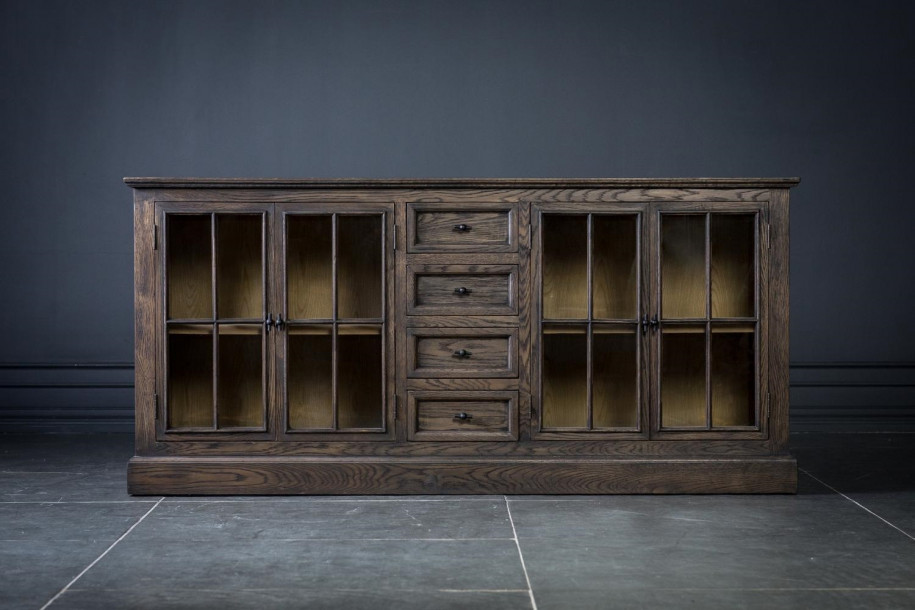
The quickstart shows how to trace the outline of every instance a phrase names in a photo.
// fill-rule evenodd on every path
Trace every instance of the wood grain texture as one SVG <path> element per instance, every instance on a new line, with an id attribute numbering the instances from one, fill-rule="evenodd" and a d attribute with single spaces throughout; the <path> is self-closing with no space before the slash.
<path id="1" fill-rule="evenodd" d="M 418 328 L 408 328 L 407 363 L 407 377 L 453 378 L 482 377 L 494 378 L 518 376 L 518 328 L 480 328 L 476 329 Z M 463 349 L 464 357 L 458 354 Z"/>
<path id="2" fill-rule="evenodd" d="M 700 459 L 680 460 L 614 460 L 598 459 L 552 461 L 465 459 L 459 462 L 428 458 L 395 460 L 362 458 L 350 461 L 341 459 L 197 458 L 184 460 L 135 457 L 130 462 L 128 470 L 128 492 L 138 495 L 307 494 L 312 495 L 359 494 L 585 494 L 629 493 L 650 494 L 682 493 L 795 493 L 797 484 L 796 461 L 790 458 L 707 460 Z"/>
<path id="3" fill-rule="evenodd" d="M 518 392 L 443 392 L 415 391 L 408 393 L 407 417 L 409 422 L 408 439 L 414 441 L 517 441 Z M 465 414 L 466 418 L 454 417 Z"/>
<path id="4" fill-rule="evenodd" d="M 389 203 L 393 201 L 408 201 L 420 203 L 448 203 L 489 201 L 499 203 L 549 203 L 551 208 L 558 212 L 581 203 L 597 204 L 600 208 L 615 212 L 639 210 L 649 204 L 660 202 L 676 202 L 684 204 L 718 202 L 768 202 L 770 193 L 769 188 L 573 188 L 485 189 L 481 188 L 445 189 L 428 188 L 390 189 L 355 188 L 303 189 L 250 187 L 246 188 L 174 188 L 149 189 L 145 191 L 159 203 L 195 201 L 201 203 L 247 203 L 254 201 L 283 205 L 352 206 L 355 201 L 364 204 Z"/>
<path id="5" fill-rule="evenodd" d="M 517 291 L 517 277 L 518 267 L 514 265 L 407 265 L 407 287 L 411 292 L 407 304 L 407 315 L 505 315 L 514 316 L 518 314 Z M 461 289 L 466 290 L 466 294 L 458 294 Z"/>
<path id="6" fill-rule="evenodd" d="M 769 212 L 769 314 L 768 318 L 769 354 L 769 375 L 768 388 L 771 395 L 769 411 L 770 423 L 770 435 L 773 453 L 779 454 L 787 452 L 789 425 L 788 413 L 789 407 L 789 251 L 789 198 L 787 189 L 772 190 Z"/>
<path id="7" fill-rule="evenodd" d="M 160 246 L 156 242 L 156 227 L 155 202 L 144 191 L 136 190 L 134 196 L 134 342 L 135 364 L 134 368 L 135 424 L 135 443 L 138 454 L 150 451 L 155 442 L 157 413 L 155 396 L 159 391 L 157 387 L 157 345 L 162 333 L 157 332 L 159 315 L 158 274 L 156 263 L 156 248 Z"/>
<path id="8" fill-rule="evenodd" d="M 312 434 L 292 434 L 282 441 L 246 441 L 220 438 L 215 440 L 211 434 L 201 438 L 191 436 L 179 443 L 169 441 L 155 443 L 149 455 L 169 456 L 179 459 L 190 457 L 247 456 L 275 457 L 280 458 L 302 456 L 344 456 L 357 457 L 386 456 L 397 457 L 448 456 L 457 458 L 479 456 L 507 456 L 532 458 L 605 456 L 612 457 L 669 457 L 686 458 L 695 457 L 724 458 L 753 456 L 762 457 L 771 455 L 769 443 L 764 439 L 710 439 L 704 436 L 699 439 L 657 440 L 648 440 L 638 435 L 623 433 L 613 433 L 612 442 L 608 442 L 608 433 L 573 432 L 569 433 L 550 433 L 550 443 L 539 440 L 499 443 L 478 443 L 468 442 L 455 445 L 447 442 L 398 443 L 388 442 L 366 442 L 366 435 L 351 439 L 341 433 L 329 438 Z"/>
<path id="9" fill-rule="evenodd" d="M 173 189 L 204 188 L 208 189 L 229 188 L 356 189 L 363 188 L 373 189 L 408 188 L 432 189 L 440 188 L 479 189 L 576 188 L 599 189 L 683 188 L 687 189 L 720 188 L 784 188 L 795 186 L 800 182 L 800 178 L 712 178 L 708 177 L 694 178 L 533 178 L 445 179 L 440 178 L 420 179 L 376 179 L 354 178 L 320 179 L 246 178 L 125 177 L 123 182 L 134 188 L 164 188 Z"/>
<path id="10" fill-rule="evenodd" d="M 464 202 L 459 204 L 442 203 L 438 204 L 407 203 L 407 223 L 408 251 L 412 253 L 427 252 L 518 252 L 518 219 L 515 205 L 493 202 Z"/>
<path id="11" fill-rule="evenodd" d="M 288 319 L 331 319 L 333 315 L 333 267 L 332 260 L 333 238 L 332 217 L 329 215 L 283 214 L 286 223 L 285 236 L 285 251 L 280 253 L 285 262 L 285 284 L 287 295 L 286 309 Z"/>

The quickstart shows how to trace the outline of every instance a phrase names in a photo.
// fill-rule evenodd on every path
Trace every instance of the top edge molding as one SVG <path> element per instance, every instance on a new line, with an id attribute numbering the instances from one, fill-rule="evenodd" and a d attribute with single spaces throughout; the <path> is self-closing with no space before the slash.
<path id="1" fill-rule="evenodd" d="M 134 189 L 155 188 L 180 188 L 184 189 L 207 188 L 235 189 L 240 188 L 267 189 L 414 189 L 421 188 L 466 189 L 496 188 L 503 189 L 588 189 L 641 188 L 682 188 L 686 189 L 705 188 L 790 188 L 800 183 L 799 177 L 768 178 L 521 178 L 497 178 L 475 179 L 448 178 L 400 179 L 339 178 L 335 179 L 225 178 L 157 177 L 124 177 L 124 182 Z"/>

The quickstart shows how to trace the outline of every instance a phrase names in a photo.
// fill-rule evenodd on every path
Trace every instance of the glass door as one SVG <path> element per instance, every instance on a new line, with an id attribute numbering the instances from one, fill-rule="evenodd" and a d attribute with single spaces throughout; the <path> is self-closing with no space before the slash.
<path id="1" fill-rule="evenodd" d="M 719 431 L 723 437 L 758 438 L 764 429 L 760 379 L 764 379 L 764 333 L 759 322 L 766 318 L 761 311 L 765 306 L 765 259 L 762 253 L 764 245 L 765 211 L 761 205 L 717 204 L 713 207 L 696 206 L 688 214 L 663 205 L 657 205 L 657 252 L 655 312 L 649 324 L 656 341 L 656 375 L 654 431 L 662 435 L 687 436 L 698 431 L 703 439 Z"/>
<path id="2" fill-rule="evenodd" d="M 535 351 L 539 374 L 534 375 L 534 436 L 538 438 L 581 438 L 591 435 L 605 435 L 643 437 L 647 432 L 643 404 L 647 395 L 642 366 L 644 344 L 639 315 L 647 286 L 643 280 L 642 249 L 642 214 L 638 208 L 626 213 L 608 214 L 576 207 L 562 212 L 541 212 L 535 207 L 535 259 L 539 273 L 540 298 L 535 300 Z"/>
<path id="3" fill-rule="evenodd" d="M 269 346 L 265 321 L 268 308 L 266 283 L 268 254 L 266 230 L 269 210 L 266 206 L 236 206 L 233 212 L 199 212 L 192 205 L 172 206 L 160 204 L 159 226 L 162 233 L 163 303 L 161 307 L 164 342 L 160 351 L 164 360 L 164 403 L 159 423 L 160 435 L 181 434 L 183 439 L 196 433 L 208 437 L 220 433 L 263 439 L 268 429 Z"/>
<path id="4" fill-rule="evenodd" d="M 364 440 L 373 433 L 387 438 L 394 428 L 389 425 L 386 407 L 388 391 L 385 350 L 389 327 L 387 320 L 389 257 L 387 246 L 388 224 L 392 216 L 387 207 L 374 211 L 365 211 L 369 205 L 359 204 L 360 212 L 348 211 L 337 206 L 325 209 L 287 210 L 282 215 L 281 299 L 285 310 L 278 321 L 284 356 L 282 412 L 286 438 L 318 440 L 323 433 L 339 440 L 347 437 Z"/>

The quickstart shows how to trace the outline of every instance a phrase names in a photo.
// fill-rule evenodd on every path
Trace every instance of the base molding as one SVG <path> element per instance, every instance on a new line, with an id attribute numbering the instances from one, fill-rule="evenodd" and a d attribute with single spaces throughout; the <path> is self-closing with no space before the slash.
<path id="1" fill-rule="evenodd" d="M 795 493 L 797 488 L 797 463 L 792 456 L 698 459 L 643 458 L 591 459 L 498 459 L 362 458 L 351 460 L 340 458 L 138 457 L 131 458 L 128 468 L 128 492 L 135 495 L 287 495 L 436 494 L 680 494 Z"/>

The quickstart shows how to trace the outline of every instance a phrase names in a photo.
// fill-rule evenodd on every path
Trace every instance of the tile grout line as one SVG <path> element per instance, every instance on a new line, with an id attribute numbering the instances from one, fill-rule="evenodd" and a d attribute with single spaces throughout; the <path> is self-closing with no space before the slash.
<path id="1" fill-rule="evenodd" d="M 527 590 L 533 610 L 538 610 L 532 589 L 531 583 L 521 549 L 514 522 L 511 513 L 509 503 L 507 496 L 503 496 L 507 512 L 513 533 L 513 539 L 516 545 L 518 552 L 521 565 L 527 586 Z"/>
<path id="2" fill-rule="evenodd" d="M 109 546 L 94 560 L 47 602 L 42 606 L 40 610 L 44 610 L 47 608 L 59 598 L 87 572 L 103 558 L 121 541 L 125 538 L 148 516 L 157 508 L 165 498 L 162 497 L 117 539 Z"/>
<path id="3" fill-rule="evenodd" d="M 902 534 L 915 542 L 915 537 L 871 510 L 862 504 L 831 486 L 802 468 L 798 468 L 798 470 L 819 483 L 865 511 L 875 517 L 882 521 Z"/>

